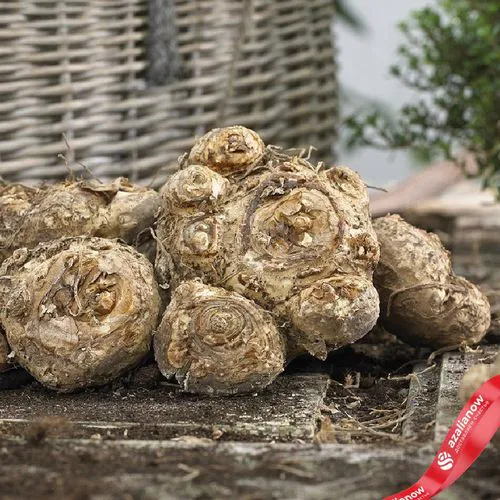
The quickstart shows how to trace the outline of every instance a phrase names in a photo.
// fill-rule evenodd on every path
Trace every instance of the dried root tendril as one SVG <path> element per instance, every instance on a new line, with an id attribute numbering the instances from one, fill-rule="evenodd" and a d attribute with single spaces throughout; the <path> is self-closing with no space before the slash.
<path id="1" fill-rule="evenodd" d="M 396 296 L 405 292 L 412 290 L 418 291 L 420 290 L 436 288 L 442 288 L 448 291 L 464 292 L 466 289 L 462 286 L 453 285 L 449 283 L 435 282 L 429 282 L 405 287 L 397 290 L 392 291 L 388 298 L 386 310 L 386 317 L 389 317 L 391 314 L 391 308 L 394 300 Z M 463 305 L 465 298 L 462 298 L 455 306 L 446 312 L 446 314 L 451 314 Z"/>

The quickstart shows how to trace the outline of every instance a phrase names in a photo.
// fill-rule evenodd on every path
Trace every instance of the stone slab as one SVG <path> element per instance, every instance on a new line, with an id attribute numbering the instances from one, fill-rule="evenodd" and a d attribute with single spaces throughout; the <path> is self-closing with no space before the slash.
<path id="1" fill-rule="evenodd" d="M 328 376 L 320 374 L 282 376 L 261 394 L 220 399 L 202 398 L 184 393 L 177 386 L 165 385 L 152 389 L 121 389 L 114 391 L 88 391 L 76 394 L 58 394 L 44 389 L 37 385 L 0 393 L 0 436 L 24 436 L 28 433 L 33 433 L 33 419 L 50 416 L 63 418 L 67 425 L 62 425 L 56 418 L 57 436 L 84 439 L 89 437 L 108 439 L 150 439 L 161 440 L 183 435 L 190 435 L 249 441 L 287 441 L 294 440 L 313 441 L 321 406 L 329 383 Z"/>

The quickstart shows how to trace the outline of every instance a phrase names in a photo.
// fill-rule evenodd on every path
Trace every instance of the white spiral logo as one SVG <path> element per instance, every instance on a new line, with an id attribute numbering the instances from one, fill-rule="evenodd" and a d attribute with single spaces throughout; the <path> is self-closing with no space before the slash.
<path id="1" fill-rule="evenodd" d="M 445 471 L 449 470 L 453 467 L 454 463 L 454 461 L 450 454 L 446 452 L 442 452 L 438 455 L 438 459 L 437 463 L 440 468 Z"/>

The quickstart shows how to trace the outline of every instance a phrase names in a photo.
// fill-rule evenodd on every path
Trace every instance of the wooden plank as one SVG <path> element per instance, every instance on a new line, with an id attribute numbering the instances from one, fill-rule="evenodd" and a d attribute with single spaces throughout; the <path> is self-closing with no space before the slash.
<path id="1" fill-rule="evenodd" d="M 410 384 L 406 409 L 406 420 L 403 424 L 402 435 L 405 439 L 421 442 L 427 441 L 433 438 L 439 390 L 440 369 L 439 365 L 431 368 L 424 363 L 420 363 L 415 366 Z"/>
<path id="2" fill-rule="evenodd" d="M 0 484 L 2 498 L 72 499 L 83 498 L 106 500 L 125 498 L 147 500 L 246 498 L 244 499 L 318 499 L 347 498 L 357 500 L 376 500 L 407 487 L 417 480 L 434 458 L 433 449 L 412 446 L 398 447 L 326 445 L 319 447 L 308 445 L 196 442 L 128 442 L 79 443 L 64 441 L 52 441 L 39 446 L 28 446 L 19 441 L 9 442 L 0 440 L 0 454 L 2 461 Z M 499 453 L 490 449 L 450 490 L 440 495 L 440 499 L 449 500 L 460 498 L 498 498 L 500 479 L 498 472 Z"/>
<path id="3" fill-rule="evenodd" d="M 439 394 L 437 403 L 435 433 L 434 439 L 438 443 L 442 442 L 463 406 L 463 404 L 458 397 L 458 393 L 461 380 L 465 372 L 474 364 L 488 360 L 493 359 L 498 351 L 498 346 L 484 346 L 474 351 L 465 354 L 453 352 L 445 354 L 443 359 L 439 385 Z"/>
<path id="4" fill-rule="evenodd" d="M 213 399 L 186 394 L 171 385 L 148 389 L 120 389 L 113 391 L 87 391 L 75 394 L 59 394 L 46 390 L 35 384 L 22 389 L 2 392 L 0 410 L 0 436 L 23 436 L 30 432 L 33 419 L 49 416 L 63 418 L 69 424 L 59 426 L 58 437 L 110 439 L 166 439 L 183 435 L 192 435 L 208 437 L 217 436 L 227 439 L 254 441 L 279 441 L 300 440 L 309 441 L 313 439 L 320 410 L 329 382 L 329 376 L 318 374 L 308 375 L 290 375 L 279 377 L 276 382 L 261 394 Z"/>

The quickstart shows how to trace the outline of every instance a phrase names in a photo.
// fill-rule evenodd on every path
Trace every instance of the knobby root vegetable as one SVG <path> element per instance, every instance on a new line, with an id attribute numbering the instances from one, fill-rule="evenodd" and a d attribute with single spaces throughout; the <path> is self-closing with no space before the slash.
<path id="1" fill-rule="evenodd" d="M 442 245 L 437 235 L 429 233 L 414 227 L 398 216 L 394 215 L 375 219 L 374 225 L 381 248 L 380 262 L 375 272 L 374 282 L 380 296 L 381 304 L 381 324 L 390 332 L 411 344 L 438 348 L 462 344 L 474 344 L 480 341 L 487 332 L 490 322 L 490 307 L 487 299 L 478 288 L 463 278 L 453 275 L 449 254 Z"/>
<path id="2" fill-rule="evenodd" d="M 495 361 L 491 364 L 486 364 L 482 363 L 474 365 L 465 373 L 460 384 L 459 397 L 464 403 L 478 390 L 481 385 L 491 378 L 497 375 L 500 375 L 500 352 L 497 356 Z"/>
<path id="3" fill-rule="evenodd" d="M 23 185 L 0 183 L 0 263 L 16 249 L 23 247 L 31 248 L 42 242 L 50 241 L 61 237 L 80 236 L 96 236 L 108 238 L 120 238 L 133 244 L 138 235 L 153 224 L 155 213 L 160 203 L 160 195 L 153 190 L 132 185 L 126 179 L 120 178 L 108 184 L 91 181 L 68 182 L 31 188 Z"/>
<path id="4" fill-rule="evenodd" d="M 154 339 L 155 358 L 163 375 L 169 378 L 175 376 L 183 388 L 188 391 L 212 395 L 244 393 L 261 389 L 270 384 L 283 369 L 285 358 L 285 342 L 276 327 L 271 315 L 249 300 L 236 293 L 205 285 L 198 281 L 189 281 L 180 285 L 175 291 Z"/>
<path id="5" fill-rule="evenodd" d="M 500 351 L 495 360 L 492 364 L 485 364 L 481 363 L 473 366 L 466 372 L 461 381 L 459 392 L 459 397 L 463 403 L 466 403 L 479 388 L 484 383 L 491 378 L 500 374 Z M 500 432 L 497 432 L 493 438 L 492 443 L 498 448 L 500 448 Z"/>
<path id="6" fill-rule="evenodd" d="M 8 345 L 7 340 L 0 330 L 0 373 L 7 371 L 12 368 L 12 364 L 9 359 L 10 349 Z"/>
<path id="7" fill-rule="evenodd" d="M 200 278 L 204 283 L 234 291 L 251 300 L 274 315 L 278 325 L 287 333 L 288 359 L 306 351 L 324 360 L 329 351 L 358 340 L 372 328 L 378 317 L 378 295 L 371 282 L 372 274 L 379 257 L 379 249 L 369 214 L 366 188 L 357 174 L 345 167 L 326 169 L 314 166 L 302 158 L 289 156 L 270 147 L 264 150 L 262 142 L 254 132 L 241 127 L 214 130 L 199 141 L 183 161 L 181 170 L 172 176 L 162 190 L 162 206 L 157 223 L 159 242 L 156 263 L 157 273 L 161 280 L 175 288 L 186 280 Z"/>
<path id="8" fill-rule="evenodd" d="M 16 389 L 21 387 L 32 381 L 32 377 L 23 369 L 17 365 L 10 355 L 11 350 L 4 335 L 0 328 L 0 390 L 9 389 Z"/>
<path id="9" fill-rule="evenodd" d="M 197 164 L 209 166 L 213 171 L 223 174 L 232 174 L 246 170 L 258 164 L 264 155 L 265 151 L 265 146 L 262 140 L 256 132 L 241 126 L 233 126 L 220 129 L 213 129 L 198 140 L 191 149 L 186 161 L 188 165 L 195 165 Z"/>
<path id="10" fill-rule="evenodd" d="M 329 350 L 336 349 L 351 343 L 354 335 L 371 330 L 379 313 L 379 304 L 378 295 L 370 280 L 357 276 L 340 276 L 320 281 L 292 297 L 288 303 L 288 307 L 292 322 L 298 330 L 293 337 L 309 352 L 319 352 L 318 346 L 323 340 Z M 319 354 L 325 357 L 326 351 Z"/>
<path id="11" fill-rule="evenodd" d="M 62 239 L 39 245 L 32 249 L 20 248 L 0 267 L 0 321 L 17 362 L 47 387 L 66 392 L 89 386 L 101 385 L 109 382 L 136 365 L 148 354 L 159 311 L 159 296 L 152 266 L 145 257 L 119 241 L 97 238 L 74 237 Z"/>

